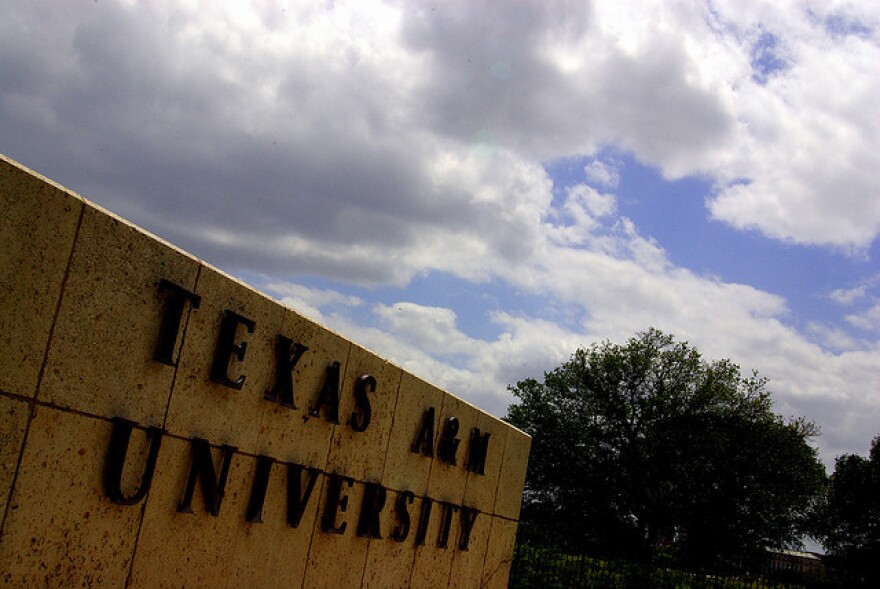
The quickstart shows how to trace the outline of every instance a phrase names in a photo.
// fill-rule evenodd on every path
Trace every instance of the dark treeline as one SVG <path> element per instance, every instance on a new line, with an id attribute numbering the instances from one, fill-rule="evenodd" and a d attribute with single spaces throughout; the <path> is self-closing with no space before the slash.
<path id="1" fill-rule="evenodd" d="M 576 351 L 568 362 L 545 374 L 543 381 L 525 379 L 510 388 L 519 401 L 510 407 L 506 419 L 533 437 L 520 529 L 520 543 L 550 547 L 572 554 L 586 554 L 637 561 L 655 560 L 658 556 L 694 566 L 708 566 L 766 554 L 768 549 L 798 548 L 806 535 L 820 540 L 833 554 L 847 557 L 847 566 L 870 560 L 862 545 L 853 548 L 849 539 L 879 533 L 877 486 L 867 504 L 869 471 L 876 485 L 880 452 L 875 441 L 870 460 L 842 456 L 830 481 L 809 440 L 818 434 L 818 427 L 803 418 L 784 419 L 774 412 L 766 380 L 754 373 L 744 377 L 739 367 L 727 360 L 708 361 L 694 348 L 652 328 L 621 345 L 606 342 Z M 870 523 L 853 515 L 861 509 L 873 509 Z M 852 487 L 864 488 L 865 498 L 850 496 Z"/>

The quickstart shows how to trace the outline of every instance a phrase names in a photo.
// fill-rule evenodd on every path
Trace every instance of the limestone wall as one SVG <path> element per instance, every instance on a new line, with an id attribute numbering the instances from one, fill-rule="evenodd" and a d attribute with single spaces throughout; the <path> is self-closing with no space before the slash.
<path id="1" fill-rule="evenodd" d="M 506 587 L 530 442 L 526 435 L 461 400 L 425 382 L 187 254 L 4 157 L 0 161 L 0 455 L 0 582 L 3 586 L 210 587 Z"/>

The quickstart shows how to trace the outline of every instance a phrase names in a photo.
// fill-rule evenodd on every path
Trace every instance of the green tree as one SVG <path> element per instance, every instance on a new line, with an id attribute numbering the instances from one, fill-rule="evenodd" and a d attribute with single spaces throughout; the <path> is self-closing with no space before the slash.
<path id="1" fill-rule="evenodd" d="M 739 368 L 727 360 L 705 362 L 697 350 L 653 328 L 620 345 L 607 342 L 576 351 L 569 361 L 544 376 L 543 382 L 528 378 L 510 388 L 520 403 L 510 406 L 506 420 L 533 436 L 522 518 L 522 534 L 526 540 L 572 550 L 591 550 L 631 556 L 647 555 L 659 546 L 672 546 L 684 558 L 708 561 L 724 555 L 771 546 L 796 546 L 825 478 L 824 469 L 806 440 L 817 433 L 814 425 L 803 420 L 784 421 L 774 413 L 764 378 L 741 376 Z"/>
<path id="2" fill-rule="evenodd" d="M 856 455 L 844 455 L 837 458 L 834 472 L 830 479 L 821 521 L 821 542 L 834 558 L 840 571 L 853 577 L 851 583 L 874 587 L 880 586 L 880 435 L 873 440 L 868 458 Z"/>

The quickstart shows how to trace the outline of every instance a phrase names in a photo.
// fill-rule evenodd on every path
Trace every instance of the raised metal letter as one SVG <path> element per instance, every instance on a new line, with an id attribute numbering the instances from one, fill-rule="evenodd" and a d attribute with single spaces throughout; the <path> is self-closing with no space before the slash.
<path id="1" fill-rule="evenodd" d="M 355 384 L 354 395 L 356 404 L 360 408 L 360 412 L 356 411 L 352 412 L 349 423 L 354 431 L 359 432 L 365 431 L 369 425 L 371 420 L 371 405 L 367 392 L 375 392 L 377 386 L 377 382 L 375 378 L 367 373 L 358 378 Z"/>
<path id="2" fill-rule="evenodd" d="M 260 455 L 257 458 L 257 465 L 250 497 L 246 514 L 246 521 L 250 523 L 262 523 L 261 515 L 266 495 L 272 465 L 276 460 L 270 456 Z"/>
<path id="3" fill-rule="evenodd" d="M 309 413 L 311 416 L 316 417 L 320 415 L 322 406 L 326 405 L 325 416 L 328 421 L 335 424 L 339 424 L 338 416 L 339 396 L 340 362 L 334 362 L 327 367 L 325 381 L 316 403 L 311 409 Z"/>
<path id="4" fill-rule="evenodd" d="M 105 472 L 105 484 L 107 495 L 113 503 L 124 505 L 133 505 L 141 501 L 146 495 L 150 487 L 164 430 L 154 427 L 148 428 L 147 435 L 150 440 L 150 447 L 144 471 L 141 477 L 141 482 L 136 491 L 127 497 L 121 488 L 121 480 L 131 436 L 132 431 L 136 424 L 131 421 L 120 418 L 115 418 L 110 443 L 108 450 Z"/>
<path id="5" fill-rule="evenodd" d="M 415 440 L 411 446 L 412 453 L 419 453 L 432 458 L 434 454 L 433 448 L 434 440 L 434 428 L 435 408 L 431 407 L 424 412 L 421 424 Z"/>
<path id="6" fill-rule="evenodd" d="M 292 340 L 278 333 L 276 337 L 276 365 L 274 386 L 263 395 L 266 400 L 276 402 L 290 409 L 297 409 L 295 404 L 294 393 L 293 370 L 302 356 L 309 348 Z"/>
<path id="7" fill-rule="evenodd" d="M 451 465 L 456 465 L 456 455 L 460 440 L 456 438 L 459 428 L 459 420 L 455 417 L 450 417 L 445 422 L 438 449 L 439 459 Z"/>
<path id="8" fill-rule="evenodd" d="M 487 432 L 483 433 L 479 428 L 473 428 L 471 434 L 468 451 L 468 456 L 466 465 L 466 469 L 477 474 L 484 475 L 484 471 L 489 441 L 491 433 Z"/>
<path id="9" fill-rule="evenodd" d="M 206 509 L 213 516 L 218 516 L 219 514 L 231 461 L 236 448 L 229 446 L 221 446 L 222 465 L 219 480 L 215 474 L 214 465 L 209 443 L 205 439 L 195 438 L 191 440 L 192 452 L 192 464 L 184 496 L 177 509 L 181 513 L 193 513 L 191 505 L 196 482 L 200 480 Z"/>
<path id="10" fill-rule="evenodd" d="M 236 332 L 239 324 L 244 325 L 249 333 L 253 333 L 255 326 L 255 322 L 232 311 L 226 310 L 223 317 L 214 356 L 210 377 L 212 381 L 237 390 L 241 389 L 245 380 L 245 376 L 241 375 L 235 380 L 230 379 L 228 375 L 228 368 L 231 357 L 234 353 L 239 361 L 243 361 L 247 347 L 247 342 L 235 343 Z"/>
<path id="11" fill-rule="evenodd" d="M 167 291 L 170 293 L 164 309 L 158 340 L 154 352 L 153 359 L 161 363 L 171 366 L 176 366 L 177 362 L 174 358 L 174 352 L 186 301 L 190 301 L 191 308 L 199 308 L 201 297 L 166 279 L 161 279 L 157 285 L 160 294 Z"/>
<path id="12" fill-rule="evenodd" d="M 386 500 L 386 490 L 378 484 L 374 483 L 365 483 L 365 487 L 361 510 L 356 532 L 358 536 L 381 539 L 379 515 L 384 507 Z"/>

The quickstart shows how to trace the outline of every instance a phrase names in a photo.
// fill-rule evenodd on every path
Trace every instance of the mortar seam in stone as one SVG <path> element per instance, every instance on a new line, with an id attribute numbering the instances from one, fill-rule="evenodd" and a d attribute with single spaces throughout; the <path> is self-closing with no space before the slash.
<path id="1" fill-rule="evenodd" d="M 321 493 L 323 494 L 324 484 L 327 476 L 331 474 L 327 469 L 329 462 L 329 458 L 332 452 L 335 436 L 337 432 L 338 424 L 334 424 L 329 439 L 326 455 L 322 466 L 319 470 L 324 473 L 322 480 Z M 339 378 L 341 383 L 344 383 L 347 371 L 349 370 L 352 358 L 352 343 L 348 340 L 348 348 L 345 365 Z M 315 536 L 314 529 L 318 516 L 317 511 L 321 509 L 319 500 L 316 510 L 315 522 L 313 522 L 313 532 L 309 539 L 309 545 L 306 554 L 306 566 L 308 570 L 314 538 Z M 365 550 L 364 561 L 361 571 L 361 583 L 362 585 L 364 570 L 366 566 L 369 544 L 366 552 Z M 307 569 L 302 580 L 301 587 L 304 587 L 308 571 Z M 356 482 L 361 482 L 352 477 L 348 477 Z"/>
<path id="2" fill-rule="evenodd" d="M 305 559 L 304 568 L 300 585 L 300 589 L 305 588 L 305 581 L 308 574 L 309 565 L 313 541 L 316 535 L 315 527 L 318 521 L 320 508 L 321 507 L 320 500 L 318 500 L 315 509 L 315 513 L 312 522 L 312 532 L 309 537 L 309 541 Z M 323 496 L 325 481 L 326 483 L 326 475 L 321 477 L 321 486 L 318 497 Z M 332 435 L 331 437 L 331 444 L 332 442 Z"/>
<path id="3" fill-rule="evenodd" d="M 177 375 L 188 328 L 189 320 L 192 314 L 192 308 L 191 306 L 186 314 L 183 326 L 180 340 L 180 344 L 175 362 L 170 385 L 169 392 L 162 423 L 163 429 L 167 428 L 167 419 L 169 414 L 175 388 Z M 201 275 L 203 264 L 199 263 L 193 288 L 193 292 L 197 291 Z"/>
<path id="4" fill-rule="evenodd" d="M 33 395 L 28 399 L 29 407 L 28 415 L 20 449 L 18 453 L 15 471 L 10 486 L 5 507 L 0 524 L 0 535 L 2 535 L 14 494 L 23 457 L 27 444 L 30 429 L 37 405 L 37 399 L 45 370 L 52 341 L 72 263 L 85 211 L 85 204 L 81 202 L 79 215 L 73 237 L 53 316 L 45 347 L 42 361 Z"/>
<path id="5" fill-rule="evenodd" d="M 180 344 L 174 366 L 169 391 L 162 423 L 163 431 L 167 426 L 167 419 L 171 404 L 179 366 L 189 321 L 192 311 L 191 306 L 185 317 Z M 133 572 L 134 564 L 138 549 L 140 536 L 142 532 L 147 507 L 150 497 L 149 489 L 141 507 L 141 511 L 138 526 L 134 541 L 131 560 L 128 569 L 124 586 L 126 588 L 130 585 Z M 201 274 L 202 264 L 198 264 L 193 289 L 194 293 L 197 289 Z"/>
<path id="6" fill-rule="evenodd" d="M 318 501 L 312 523 L 312 532 L 309 537 L 308 546 L 306 552 L 305 565 L 305 569 L 301 579 L 300 588 L 305 587 L 305 581 L 308 574 L 309 565 L 313 543 L 315 535 L 315 529 L 318 519 L 318 511 L 320 511 L 320 501 Z M 336 425 L 333 425 L 330 434 L 323 467 L 319 470 L 325 473 L 321 478 L 321 487 L 319 491 L 319 497 L 323 495 L 323 491 L 326 479 L 326 468 L 332 448 L 334 436 L 336 432 Z M 346 364 L 339 381 L 344 383 L 344 370 L 348 370 L 348 362 L 351 352 L 351 344 L 349 341 L 349 346 L 346 358 Z M 307 414 L 308 416 L 308 403 L 307 406 Z"/>
<path id="7" fill-rule="evenodd" d="M 397 414 L 397 408 L 399 401 L 401 392 L 401 388 L 403 380 L 403 372 L 401 370 L 397 385 L 394 406 L 391 413 L 391 423 L 388 432 L 388 438 L 385 447 L 385 454 L 383 459 L 382 470 L 380 474 L 379 481 L 383 484 L 385 481 L 385 471 L 387 464 L 388 456 L 391 443 L 392 434 L 394 431 L 394 426 L 396 422 Z"/>
<path id="8" fill-rule="evenodd" d="M 432 456 L 430 465 L 429 466 L 425 489 L 425 496 L 429 497 L 431 474 L 436 460 L 436 456 Z M 410 571 L 409 586 L 412 587 L 413 576 L 418 553 L 418 546 L 414 552 L 413 564 Z M 445 395 L 441 398 L 440 407 L 438 413 L 442 418 L 444 409 L 449 396 Z M 435 447 L 437 442 L 435 433 L 435 438 L 432 442 L 432 447 Z M 451 561 L 450 563 L 450 572 L 451 570 Z M 464 495 L 462 491 L 462 499 Z M 447 581 L 447 587 L 448 585 L 448 579 Z"/>
<path id="9" fill-rule="evenodd" d="M 503 477 L 505 464 L 507 463 L 507 447 L 510 440 L 510 430 L 506 429 L 504 439 L 504 446 L 501 453 L 501 463 L 498 472 L 498 478 L 496 482 L 492 505 L 492 515 L 498 515 L 498 495 Z"/>
<path id="10" fill-rule="evenodd" d="M 25 396 L 0 390 L 0 396 L 27 403 L 35 408 L 39 407 L 60 412 L 97 420 L 112 424 L 115 418 L 45 401 L 37 401 Z M 334 474 L 324 468 L 283 460 L 276 460 L 276 464 L 282 465 L 295 464 L 315 469 L 323 476 Z M 163 430 L 162 436 L 183 442 L 191 442 L 192 438 L 165 430 Z M 519 523 L 519 519 L 497 514 L 481 511 L 480 513 L 488 517 L 502 519 L 510 522 Z M 259 458 L 261 454 L 247 451 L 236 448 L 235 454 L 246 458 L 255 459 Z M 399 493 L 411 490 L 401 487 L 382 485 L 387 490 Z M 363 485 L 372 482 L 365 479 L 345 475 L 355 483 Z M 424 493 L 413 492 L 414 499 L 430 498 L 426 489 Z M 137 423 L 134 428 L 146 431 L 150 426 Z M 214 443 L 209 440 L 209 446 L 213 449 L 221 448 L 223 444 Z"/>
<path id="11" fill-rule="evenodd" d="M 403 377 L 403 371 L 400 371 L 400 375 L 397 384 L 394 405 L 391 415 L 391 423 L 389 427 L 382 467 L 379 477 L 380 484 L 384 484 L 385 469 L 387 465 L 388 455 L 389 449 L 391 445 L 391 435 L 394 430 L 394 426 L 396 418 L 396 412 L 399 401 L 400 393 Z M 373 539 L 369 538 L 366 554 L 366 559 L 362 570 L 360 586 L 363 587 L 366 575 L 366 571 L 369 561 L 369 553 L 373 543 Z M 410 565 L 410 576 L 414 563 L 414 558 Z"/>

